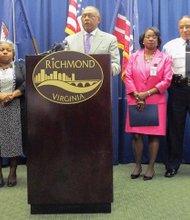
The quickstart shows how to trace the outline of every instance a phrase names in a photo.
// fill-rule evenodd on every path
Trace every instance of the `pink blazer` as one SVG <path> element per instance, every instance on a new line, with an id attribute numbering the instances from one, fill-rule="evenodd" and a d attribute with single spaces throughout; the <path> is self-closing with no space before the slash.
<path id="1" fill-rule="evenodd" d="M 166 99 L 165 92 L 166 90 L 169 86 L 171 82 L 172 77 L 171 62 L 171 58 L 170 58 L 159 50 L 157 49 L 152 61 L 149 64 L 145 63 L 144 58 L 144 49 L 143 49 L 134 53 L 130 58 L 127 66 L 125 72 L 126 70 L 126 88 L 127 98 L 128 104 L 136 104 L 136 102 L 134 98 L 130 95 L 129 96 L 130 93 L 135 91 L 139 92 L 143 92 L 153 88 L 154 87 L 156 87 L 160 92 L 160 94 L 156 94 L 147 98 L 146 101 L 147 104 L 166 103 Z M 151 66 L 153 66 L 157 68 L 156 74 L 155 76 L 151 76 L 150 74 L 150 70 Z"/>

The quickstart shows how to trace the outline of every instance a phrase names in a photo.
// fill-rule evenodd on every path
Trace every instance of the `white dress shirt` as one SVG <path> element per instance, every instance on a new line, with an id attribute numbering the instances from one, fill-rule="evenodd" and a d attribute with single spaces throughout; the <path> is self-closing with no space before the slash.
<path id="1" fill-rule="evenodd" d="M 184 77 L 186 76 L 185 69 L 185 53 L 186 41 L 184 39 L 180 38 L 177 38 L 170 41 L 163 46 L 163 52 L 170 56 L 172 59 L 172 70 L 173 74 L 180 74 Z"/>

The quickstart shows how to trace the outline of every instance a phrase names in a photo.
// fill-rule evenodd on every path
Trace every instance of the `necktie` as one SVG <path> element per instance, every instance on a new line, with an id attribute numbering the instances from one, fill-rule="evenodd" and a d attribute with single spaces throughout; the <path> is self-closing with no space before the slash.
<path id="1" fill-rule="evenodd" d="M 86 54 L 88 54 L 90 50 L 91 44 L 90 46 L 90 41 L 91 33 L 87 33 L 86 35 L 85 42 L 85 48 L 84 49 L 86 50 L 84 50 Z"/>
<path id="2" fill-rule="evenodd" d="M 187 42 L 186 47 L 186 78 L 187 76 L 190 80 L 190 40 L 187 40 L 186 44 Z"/>

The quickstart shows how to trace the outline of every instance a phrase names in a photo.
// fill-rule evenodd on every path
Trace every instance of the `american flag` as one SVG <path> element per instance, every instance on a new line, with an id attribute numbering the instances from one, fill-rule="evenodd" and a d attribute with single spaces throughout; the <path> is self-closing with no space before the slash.
<path id="1" fill-rule="evenodd" d="M 118 14 L 114 31 L 114 35 L 117 37 L 118 43 L 118 47 L 123 50 L 122 68 L 122 77 L 124 77 L 124 72 L 127 62 L 129 58 L 129 56 L 132 50 L 132 44 L 130 49 L 130 38 L 131 40 L 132 36 L 130 36 L 130 29 L 131 29 L 130 25 L 130 21 L 124 16 L 118 13 Z"/>
<path id="2" fill-rule="evenodd" d="M 8 38 L 9 32 L 7 27 L 5 23 L 3 22 L 2 21 L 1 28 L 1 32 L 0 39 L 3 40 L 7 40 Z"/>
<path id="3" fill-rule="evenodd" d="M 69 5 L 67 18 L 67 22 L 65 30 L 66 33 L 70 35 L 71 34 L 73 34 L 80 31 L 82 27 L 81 22 L 81 18 L 82 4 L 82 0 L 70 0 Z"/>
<path id="4" fill-rule="evenodd" d="M 118 1 L 118 8 L 116 21 L 114 30 L 114 34 L 117 38 L 118 42 L 118 47 L 123 50 L 122 69 L 122 78 L 126 77 L 125 76 L 125 72 L 124 71 L 131 53 L 135 50 L 138 49 L 138 39 L 139 35 L 138 26 L 138 18 L 137 5 L 137 1 L 135 0 L 122 0 Z"/>

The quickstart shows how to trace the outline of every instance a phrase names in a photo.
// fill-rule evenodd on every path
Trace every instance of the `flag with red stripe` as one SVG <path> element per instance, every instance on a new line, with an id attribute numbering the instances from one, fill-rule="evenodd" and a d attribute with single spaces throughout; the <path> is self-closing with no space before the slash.
<path id="1" fill-rule="evenodd" d="M 119 4 L 118 9 L 115 25 L 114 31 L 114 35 L 117 37 L 118 43 L 118 47 L 123 50 L 122 67 L 122 79 L 125 75 L 124 69 L 125 70 L 130 54 L 134 51 L 134 50 L 139 48 L 138 43 L 139 32 L 138 29 L 138 18 L 137 5 L 137 1 L 135 0 L 120 0 L 118 4 Z"/>
<path id="2" fill-rule="evenodd" d="M 1 32 L 0 39 L 3 40 L 7 40 L 8 38 L 9 32 L 7 27 L 5 23 L 3 22 L 2 21 L 1 28 Z"/>
<path id="3" fill-rule="evenodd" d="M 82 0 L 70 0 L 68 10 L 67 21 L 66 25 L 65 32 L 70 35 L 71 34 L 72 34 L 76 33 L 80 31 L 82 27 L 81 24 L 81 16 L 82 4 Z"/>

